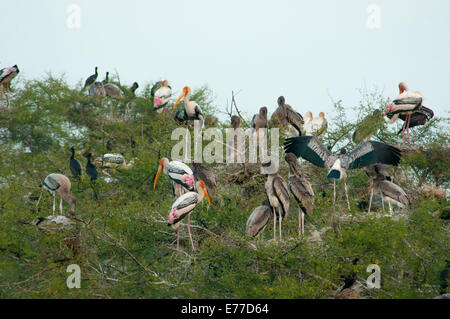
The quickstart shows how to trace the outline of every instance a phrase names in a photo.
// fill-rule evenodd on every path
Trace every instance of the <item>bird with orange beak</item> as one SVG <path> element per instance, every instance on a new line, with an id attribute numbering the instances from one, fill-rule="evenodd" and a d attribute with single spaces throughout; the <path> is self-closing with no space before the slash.
<path id="1" fill-rule="evenodd" d="M 181 162 L 177 161 L 171 161 L 169 162 L 168 158 L 161 158 L 159 166 L 154 182 L 154 190 L 156 187 L 157 181 L 163 170 L 167 174 L 172 182 L 174 195 L 177 197 L 181 196 L 184 192 L 185 189 L 189 191 L 194 191 L 194 178 L 193 171 L 185 164 Z"/>
<path id="2" fill-rule="evenodd" d="M 192 251 L 196 250 L 195 249 L 190 228 L 190 214 L 199 203 L 206 197 L 209 206 L 211 206 L 211 202 L 204 181 L 201 180 L 196 183 L 197 192 L 190 192 L 186 193 L 178 198 L 173 204 L 168 216 L 168 225 L 171 226 L 172 225 L 177 226 L 177 250 L 179 250 L 179 228 L 177 224 L 187 215 L 188 217 L 188 231 L 192 247 Z"/>
<path id="3" fill-rule="evenodd" d="M 394 123 L 400 115 L 407 115 L 402 129 L 403 130 L 402 139 L 404 140 L 406 130 L 408 135 L 409 143 L 411 143 L 409 133 L 409 126 L 411 118 L 411 114 L 418 110 L 422 106 L 423 98 L 422 94 L 418 91 L 410 91 L 406 83 L 401 81 L 398 86 L 400 94 L 393 102 L 388 105 L 385 111 L 385 115 L 391 118 L 389 123 Z"/>
<path id="4" fill-rule="evenodd" d="M 187 86 L 185 86 L 182 91 L 182 92 L 175 103 L 173 107 L 173 111 L 182 98 L 184 98 L 184 118 L 186 122 L 188 127 L 189 127 L 189 122 L 187 121 L 197 120 L 201 121 L 201 127 L 203 123 L 203 114 L 201 109 L 198 103 L 189 100 L 190 95 L 191 93 L 191 89 Z"/>

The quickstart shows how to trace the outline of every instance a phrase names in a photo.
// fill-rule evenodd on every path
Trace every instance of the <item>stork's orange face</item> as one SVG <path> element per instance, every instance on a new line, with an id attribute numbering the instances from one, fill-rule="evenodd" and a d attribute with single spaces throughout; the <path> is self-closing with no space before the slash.
<path id="1" fill-rule="evenodd" d="M 189 87 L 187 86 L 185 86 L 182 91 L 182 93 L 181 93 L 173 107 L 173 111 L 175 109 L 177 104 L 178 104 L 181 99 L 189 93 Z"/>

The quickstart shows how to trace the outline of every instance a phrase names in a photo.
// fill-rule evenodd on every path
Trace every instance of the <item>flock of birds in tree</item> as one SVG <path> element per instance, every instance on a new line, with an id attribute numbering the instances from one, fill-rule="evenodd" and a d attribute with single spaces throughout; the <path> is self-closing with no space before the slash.
<path id="1" fill-rule="evenodd" d="M 423 97 L 419 91 L 410 91 L 405 83 L 401 82 L 399 86 L 400 95 L 386 107 L 384 114 L 379 109 L 365 119 L 353 135 L 353 140 L 361 143 L 355 149 L 348 153 L 343 149 L 340 155 L 335 155 L 320 142 L 327 129 L 328 124 L 323 111 L 315 119 L 310 111 L 304 117 L 286 102 L 282 95 L 277 100 L 278 106 L 271 118 L 271 125 L 279 127 L 292 137 L 286 139 L 284 144 L 285 160 L 289 166 L 288 184 L 278 172 L 268 172 L 265 187 L 267 199 L 251 213 L 246 226 L 246 234 L 254 237 L 261 233 L 272 218 L 275 242 L 277 230 L 276 224 L 278 219 L 279 240 L 282 240 L 282 222 L 288 216 L 292 193 L 299 210 L 298 235 L 304 235 L 304 216 L 313 214 L 315 194 L 309 180 L 300 174 L 297 161 L 300 157 L 314 165 L 328 170 L 328 178 L 334 180 L 333 205 L 336 201 L 336 180 L 342 179 L 348 207 L 350 209 L 346 179 L 346 170 L 363 168 L 371 181 L 369 207 L 370 212 L 373 195 L 379 194 L 383 204 L 388 203 L 391 214 L 393 205 L 403 208 L 408 206 L 409 202 L 406 194 L 399 186 L 393 183 L 388 165 L 396 166 L 400 163 L 401 153 L 399 149 L 390 145 L 370 139 L 374 132 L 369 128 L 372 118 L 386 115 L 392 124 L 399 118 L 404 121 L 401 131 L 403 143 L 406 135 L 411 144 L 409 129 L 419 125 L 425 125 L 433 116 L 433 111 L 422 105 Z M 190 215 L 198 204 L 205 198 L 211 207 L 211 200 L 216 198 L 216 178 L 211 168 L 195 163 L 192 170 L 188 165 L 179 161 L 171 161 L 167 158 L 161 158 L 154 182 L 155 190 L 160 174 L 164 172 L 172 182 L 173 194 L 176 199 L 172 206 L 168 216 L 168 224 L 177 228 L 177 249 L 179 249 L 179 224 L 187 216 L 187 226 L 192 249 L 195 250 L 190 227 Z M 64 199 L 70 206 L 70 214 L 75 215 L 76 200 L 71 191 L 71 181 L 63 174 L 50 174 L 44 180 L 38 206 L 44 189 L 48 190 L 53 196 L 53 214 L 56 209 L 56 193 L 60 194 L 60 211 L 62 215 Z M 204 117 L 200 105 L 190 100 L 191 89 L 186 85 L 171 109 L 175 110 L 179 102 L 184 98 L 184 110 L 176 112 L 174 119 L 189 126 L 190 121 L 197 120 L 203 124 Z M 95 73 L 86 79 L 83 90 L 89 88 L 90 95 L 122 99 L 124 95 L 118 86 L 109 82 L 109 71 L 102 82 L 97 81 L 99 68 L 95 67 Z M 167 80 L 156 82 L 150 91 L 156 113 L 165 113 L 172 97 L 172 89 Z M 0 91 L 4 99 L 4 87 L 9 93 L 11 80 L 19 73 L 18 66 L 0 69 Z M 268 109 L 265 105 L 252 117 L 251 126 L 255 132 L 269 127 Z M 98 176 L 96 167 L 92 162 L 92 153 L 85 153 L 86 160 L 85 170 L 93 185 Z M 82 174 L 81 164 L 75 159 L 75 151 L 72 146 L 69 166 L 73 177 L 79 180 Z M 240 128 L 241 120 L 239 116 L 233 115 L 231 119 L 231 127 L 235 129 Z M 136 82 L 130 88 L 133 95 L 139 86 Z M 263 171 L 272 164 L 268 161 L 261 164 Z M 93 187 L 95 199 L 97 195 Z"/>

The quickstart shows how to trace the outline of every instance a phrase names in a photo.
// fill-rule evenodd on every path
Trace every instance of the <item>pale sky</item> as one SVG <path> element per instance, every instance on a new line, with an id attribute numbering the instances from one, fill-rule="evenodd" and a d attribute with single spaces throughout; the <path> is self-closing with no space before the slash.
<path id="1" fill-rule="evenodd" d="M 380 88 L 386 96 L 393 97 L 398 94 L 397 83 L 405 80 L 412 90 L 420 90 L 425 98 L 424 105 L 432 108 L 437 116 L 447 116 L 450 109 L 450 0 L 382 0 L 256 1 L 230 0 L 224 1 L 202 0 L 177 1 L 59 0 L 2 0 L 0 4 L 2 39 L 0 67 L 18 65 L 25 79 L 41 78 L 48 70 L 55 74 L 65 73 L 69 83 L 74 84 L 92 74 L 95 66 L 99 67 L 99 79 L 103 80 L 105 71 L 118 72 L 124 85 L 136 81 L 141 84 L 167 78 L 177 96 L 185 84 L 194 88 L 207 84 L 214 92 L 217 106 L 223 109 L 233 90 L 240 91 L 237 104 L 251 115 L 264 105 L 269 107 L 269 114 L 275 110 L 278 96 L 284 95 L 287 102 L 303 114 L 310 109 L 314 112 L 330 111 L 332 106 L 328 93 L 336 100 L 342 99 L 346 107 L 353 107 L 360 99 L 359 88 Z M 77 4 L 80 8 L 80 28 L 71 29 L 67 28 L 68 4 Z M 368 16 L 367 9 L 371 3 L 380 7 L 380 28 L 370 29 L 367 25 Z"/>

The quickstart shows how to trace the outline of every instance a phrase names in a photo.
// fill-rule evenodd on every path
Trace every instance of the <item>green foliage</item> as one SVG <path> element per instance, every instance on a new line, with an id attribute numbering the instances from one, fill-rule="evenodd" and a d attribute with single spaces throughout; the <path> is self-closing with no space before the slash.
<path id="1" fill-rule="evenodd" d="M 264 187 L 265 177 L 258 174 L 259 167 L 249 165 L 250 176 L 235 183 L 229 182 L 230 175 L 240 173 L 241 165 L 211 164 L 219 181 L 217 198 L 209 209 L 204 202 L 195 209 L 191 221 L 196 250 L 192 254 L 185 224 L 181 226 L 182 252 L 176 251 L 176 231 L 167 225 L 167 215 L 174 200 L 168 178 L 162 175 L 155 190 L 152 185 L 160 157 L 170 157 L 172 147 L 171 134 L 176 125 L 170 108 L 160 115 L 154 112 L 150 92 L 151 84 L 143 85 L 142 95 L 134 97 L 116 75 L 110 79 L 126 94 L 123 101 L 110 100 L 100 101 L 81 92 L 81 86 L 72 89 L 62 77 L 48 76 L 42 80 L 25 81 L 16 87 L 10 108 L 0 110 L 0 219 L 0 298 L 117 298 L 121 297 L 158 298 L 332 298 L 343 283 L 341 276 L 356 273 L 357 279 L 364 283 L 369 274 L 365 271 L 369 264 L 379 264 L 382 272 L 382 287 L 378 290 L 364 290 L 362 296 L 370 298 L 428 298 L 439 294 L 439 273 L 448 257 L 449 245 L 448 224 L 432 214 L 450 205 L 445 199 L 431 200 L 424 197 L 412 198 L 411 208 L 404 218 L 383 217 L 381 206 L 374 203 L 376 214 L 369 215 L 357 208 L 358 202 L 367 198 L 369 181 L 362 170 L 349 172 L 348 181 L 352 210 L 347 212 L 339 181 L 337 204 L 332 206 L 333 184 L 327 180 L 325 171 L 302 162 L 300 169 L 312 182 L 316 196 L 314 215 L 306 217 L 306 238 L 297 239 L 297 205 L 292 200 L 290 215 L 283 223 L 283 243 L 273 243 L 272 221 L 260 239 L 252 239 L 245 237 L 245 223 L 252 210 L 265 198 Z M 133 169 L 110 169 L 109 173 L 117 182 L 110 184 L 104 181 L 105 174 L 99 170 L 99 178 L 94 186 L 99 198 L 94 198 L 91 184 L 84 173 L 80 182 L 72 178 L 72 192 L 77 197 L 76 227 L 72 230 L 48 232 L 30 224 L 37 216 L 49 216 L 52 211 L 52 197 L 45 191 L 38 211 L 32 198 L 39 196 L 41 183 L 48 174 L 56 172 L 71 176 L 69 168 L 70 145 L 76 148 L 76 157 L 84 167 L 87 161 L 80 153 L 88 150 L 98 157 L 107 152 L 105 146 L 108 139 L 113 144 L 113 152 L 123 154 L 127 162 L 134 160 Z M 448 145 L 448 132 L 443 125 L 444 120 L 436 118 L 425 127 L 417 129 L 416 137 L 426 150 L 435 150 L 408 156 L 396 171 L 396 180 L 406 189 L 417 186 L 419 181 L 412 167 L 419 172 L 430 169 L 430 176 L 439 175 L 439 185 L 448 185 L 448 159 L 439 158 L 439 146 Z M 363 93 L 361 104 L 357 108 L 357 120 L 351 119 L 341 100 L 335 104 L 336 115 L 331 118 L 324 144 L 352 149 L 355 145 L 352 136 L 357 123 L 376 109 L 382 109 L 387 100 L 378 93 Z M 206 86 L 193 91 L 191 99 L 199 103 L 206 114 L 217 113 L 212 93 Z M 71 264 L 79 264 L 82 270 L 82 289 L 68 289 L 66 267 Z M 381 123 L 373 138 L 396 144 L 402 139 L 394 134 L 398 128 Z M 311 232 L 329 227 L 317 242 L 311 241 Z M 280 174 L 287 177 L 287 165 L 281 160 Z M 355 256 L 361 260 L 357 265 L 351 265 Z M 130 139 L 136 140 L 136 148 L 131 148 Z M 219 128 L 228 127 L 228 123 L 220 123 Z"/>

